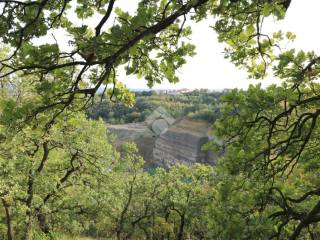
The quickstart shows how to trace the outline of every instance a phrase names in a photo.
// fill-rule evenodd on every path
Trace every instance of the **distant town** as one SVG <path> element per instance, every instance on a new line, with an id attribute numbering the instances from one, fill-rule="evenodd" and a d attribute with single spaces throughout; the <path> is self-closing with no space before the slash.
<path id="1" fill-rule="evenodd" d="M 211 93 L 218 92 L 228 92 L 232 90 L 227 88 L 223 89 L 207 89 L 203 88 L 199 89 L 194 89 L 182 88 L 180 89 L 130 89 L 131 91 L 136 92 L 148 92 L 155 93 L 161 95 L 182 95 L 193 92 L 193 91 L 208 92 L 213 92 Z"/>

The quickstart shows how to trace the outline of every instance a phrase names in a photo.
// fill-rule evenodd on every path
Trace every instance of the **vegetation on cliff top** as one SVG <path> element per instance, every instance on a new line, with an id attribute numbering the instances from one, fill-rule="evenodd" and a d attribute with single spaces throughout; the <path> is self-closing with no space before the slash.
<path id="1" fill-rule="evenodd" d="M 183 94 L 172 94 L 152 92 L 135 92 L 135 102 L 133 106 L 127 106 L 119 102 L 112 102 L 109 98 L 104 98 L 102 102 L 97 99 L 96 103 L 90 106 L 87 111 L 88 116 L 93 119 L 97 119 L 102 118 L 105 122 L 113 124 L 119 124 L 139 122 L 143 122 L 157 107 L 161 106 L 165 108 L 172 117 L 177 118 L 185 117 L 196 120 L 203 120 L 212 123 L 218 118 L 220 105 L 219 102 L 219 98 L 224 94 L 221 92 L 211 92 L 207 90 L 196 90 Z"/>

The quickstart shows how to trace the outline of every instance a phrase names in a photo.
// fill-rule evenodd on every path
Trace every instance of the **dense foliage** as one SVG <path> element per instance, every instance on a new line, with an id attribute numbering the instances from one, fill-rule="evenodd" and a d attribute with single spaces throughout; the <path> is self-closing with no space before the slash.
<path id="1" fill-rule="evenodd" d="M 113 239 L 319 239 L 320 204 L 319 175 L 319 93 L 320 57 L 314 52 L 292 50 L 287 43 L 294 40 L 295 34 L 278 31 L 271 34 L 264 33 L 264 23 L 270 19 L 282 20 L 292 0 L 139 0 L 135 12 L 125 12 L 116 0 L 68 0 L 54 1 L 44 0 L 22 1 L 0 0 L 0 88 L 0 200 L 0 237 L 8 239 L 40 239 L 61 238 L 58 234 L 74 234 Z M 218 33 L 218 39 L 226 44 L 225 55 L 235 65 L 247 70 L 250 78 L 263 79 L 267 74 L 279 80 L 279 84 L 264 89 L 259 86 L 251 86 L 248 91 L 234 90 L 222 97 L 220 115 L 214 126 L 214 133 L 221 139 L 226 153 L 215 168 L 199 165 L 174 167 L 167 172 L 160 168 L 151 174 L 141 171 L 142 160 L 132 145 L 124 145 L 120 152 L 115 151 L 106 133 L 105 124 L 101 121 L 88 120 L 83 112 L 102 86 L 111 101 L 119 100 L 131 107 L 134 103 L 134 96 L 117 80 L 117 73 L 123 69 L 129 74 L 144 78 L 150 86 L 165 79 L 177 83 L 176 71 L 196 52 L 188 37 L 192 31 L 189 23 L 213 18 L 212 28 Z M 189 96 L 200 105 L 193 112 L 202 111 L 202 97 Z M 184 114 L 184 105 L 178 107 L 173 114 Z M 61 34 L 66 36 L 61 45 L 55 36 Z M 220 147 L 213 141 L 206 147 L 211 148 Z M 90 17 L 99 19 L 95 25 L 90 24 Z M 53 43 L 45 43 L 52 36 Z M 134 121 L 140 117 L 131 116 Z"/>
<path id="2" fill-rule="evenodd" d="M 127 106 L 119 102 L 113 102 L 108 99 L 104 99 L 102 102 L 100 101 L 90 106 L 87 111 L 88 116 L 93 119 L 97 119 L 101 118 L 108 123 L 118 124 L 138 122 L 142 122 L 159 106 L 163 107 L 175 118 L 179 118 L 186 117 L 197 120 L 204 120 L 212 123 L 219 117 L 219 99 L 223 94 L 223 92 L 211 92 L 208 90 L 196 90 L 182 94 L 178 92 L 169 93 L 161 92 L 135 92 L 135 98 L 136 100 L 133 106 Z"/>

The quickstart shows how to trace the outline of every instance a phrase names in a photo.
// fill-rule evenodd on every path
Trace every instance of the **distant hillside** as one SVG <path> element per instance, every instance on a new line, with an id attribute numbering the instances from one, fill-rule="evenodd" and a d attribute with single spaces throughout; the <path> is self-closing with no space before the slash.
<path id="1" fill-rule="evenodd" d="M 108 99 L 104 99 L 100 104 L 100 101 L 88 109 L 87 114 L 90 118 L 95 119 L 102 118 L 108 123 L 115 124 L 119 124 L 139 122 L 143 122 L 154 110 L 160 106 L 164 107 L 173 117 L 178 118 L 186 117 L 195 120 L 204 120 L 211 123 L 215 121 L 219 114 L 219 99 L 223 94 L 223 92 L 214 92 L 207 90 L 181 91 L 167 91 L 164 90 L 160 91 L 146 91 L 136 92 L 136 104 L 132 107 L 127 107 L 120 103 L 113 103 Z"/>

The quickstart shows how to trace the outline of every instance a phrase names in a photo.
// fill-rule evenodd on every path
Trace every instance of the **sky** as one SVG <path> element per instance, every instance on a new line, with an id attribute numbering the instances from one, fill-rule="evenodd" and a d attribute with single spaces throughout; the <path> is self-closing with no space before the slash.
<path id="1" fill-rule="evenodd" d="M 270 77 L 262 81 L 252 80 L 247 79 L 247 75 L 245 71 L 237 68 L 224 57 L 224 45 L 217 42 L 217 35 L 211 27 L 214 23 L 214 19 L 209 19 L 199 23 L 192 23 L 191 27 L 193 32 L 191 39 L 192 43 L 196 46 L 196 56 L 187 59 L 187 63 L 177 71 L 181 82 L 174 84 L 165 81 L 160 84 L 155 85 L 152 89 L 179 89 L 183 88 L 194 89 L 199 89 L 204 88 L 218 90 L 234 88 L 241 88 L 245 89 L 251 84 L 255 84 L 260 82 L 264 86 L 274 83 L 280 83 L 277 79 Z M 297 36 L 295 42 L 286 47 L 294 47 L 298 49 L 309 50 L 313 50 L 320 55 L 320 36 L 316 28 L 320 22 L 320 0 L 292 0 L 290 7 L 284 20 L 280 21 L 269 21 L 264 24 L 264 29 L 268 32 L 273 32 L 278 30 L 294 32 Z M 118 80 L 122 82 L 130 89 L 148 89 L 147 82 L 143 79 L 139 79 L 135 76 L 128 76 L 122 71 L 118 71 Z M 136 10 L 138 0 L 117 0 L 115 6 L 132 13 Z M 94 28 L 102 16 L 94 16 L 88 20 L 84 23 Z M 61 32 L 55 36 L 60 46 L 66 45 L 66 35 Z M 48 38 L 37 40 L 41 43 L 55 40 L 51 36 L 51 40 Z M 75 13 L 70 13 L 70 18 L 76 18 Z M 112 25 L 112 20 L 107 22 Z M 83 24 L 78 20 L 79 25 Z"/>
<path id="2" fill-rule="evenodd" d="M 227 88 L 241 88 L 246 89 L 249 85 L 258 83 L 258 80 L 248 80 L 247 75 L 245 71 L 237 68 L 225 58 L 223 52 L 224 46 L 217 41 L 217 35 L 210 26 L 210 20 L 192 25 L 193 34 L 191 38 L 196 47 L 197 56 L 189 58 L 185 66 L 180 69 L 178 75 L 180 79 L 180 83 L 173 84 L 164 81 L 161 85 L 157 85 L 152 89 L 179 89 L 183 88 L 196 89 L 204 88 L 220 90 Z M 286 47 L 294 47 L 305 50 L 313 50 L 320 55 L 320 36 L 319 31 L 315 29 L 320 23 L 320 0 L 293 0 L 284 20 L 280 21 L 272 21 L 265 26 L 266 30 L 270 29 L 273 31 L 277 29 L 285 31 L 290 31 L 295 33 L 297 37 L 294 43 Z M 137 79 L 134 77 L 129 77 L 124 74 L 120 74 L 118 79 L 125 83 L 128 88 L 147 88 L 146 83 L 143 79 Z M 276 79 L 269 77 L 261 82 L 263 86 L 278 82 Z M 134 7 L 134 1 L 130 1 L 131 3 L 126 6 L 129 9 Z"/>

